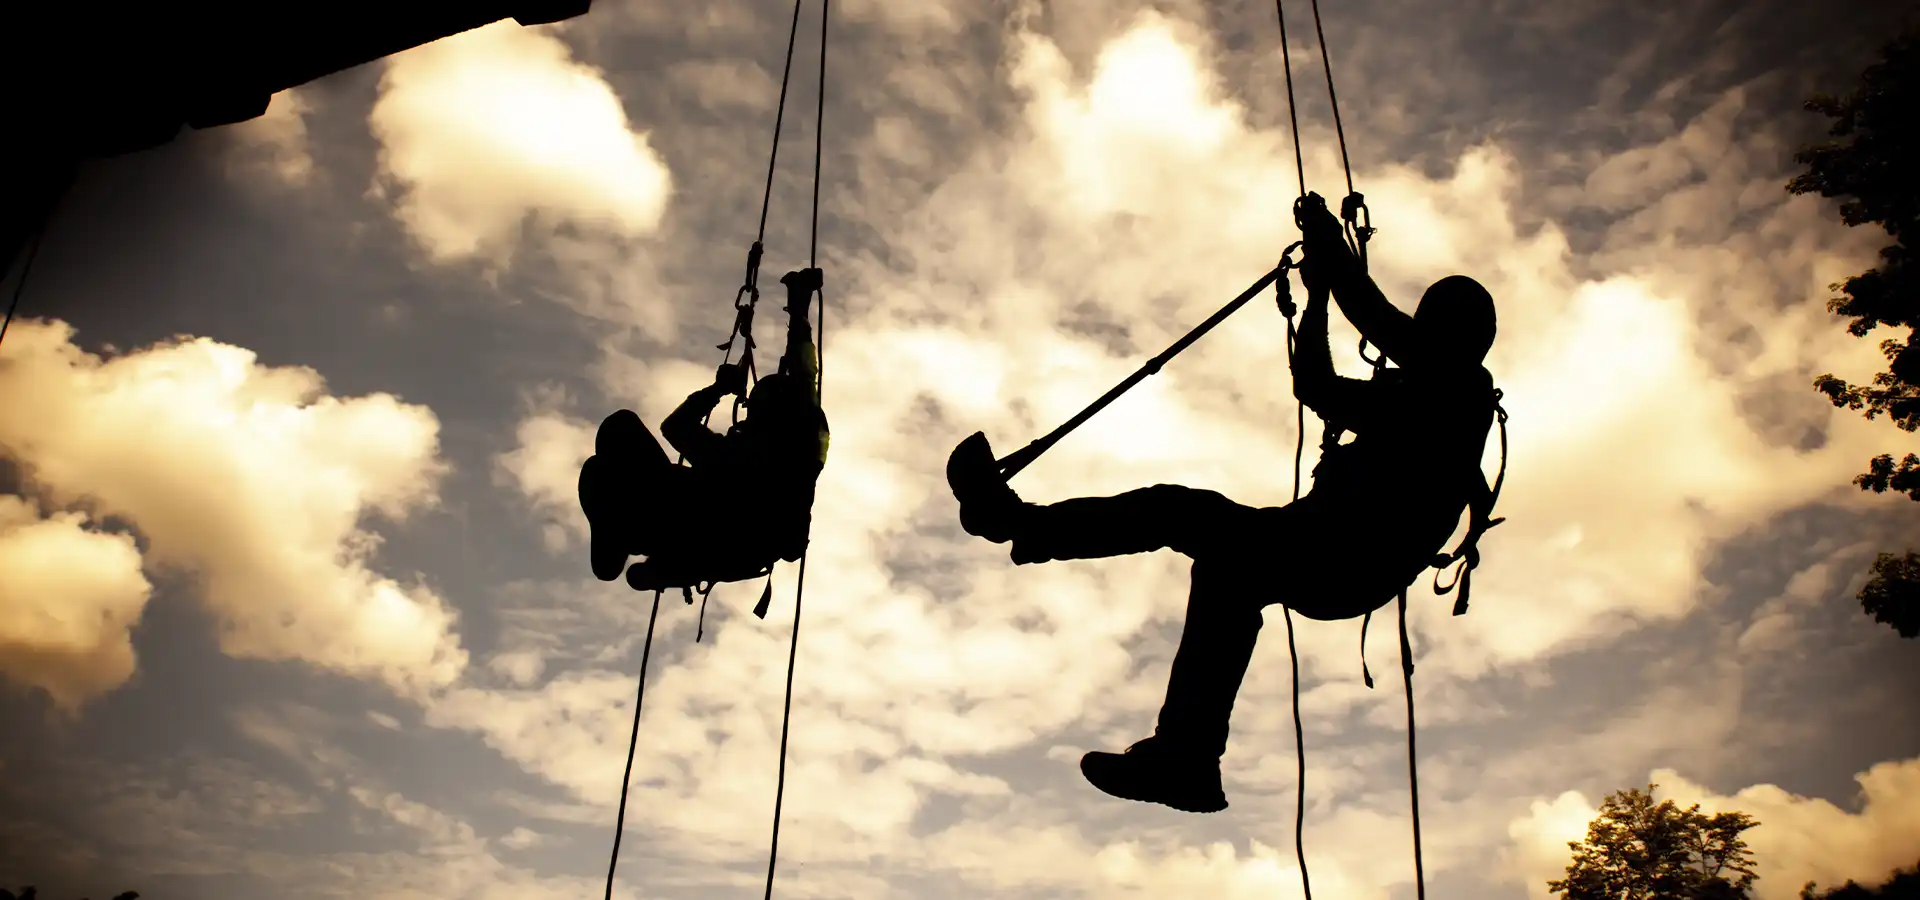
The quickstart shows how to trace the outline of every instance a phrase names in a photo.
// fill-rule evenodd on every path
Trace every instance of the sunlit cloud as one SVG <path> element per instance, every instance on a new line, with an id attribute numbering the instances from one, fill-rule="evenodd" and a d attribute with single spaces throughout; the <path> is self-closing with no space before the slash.
<path id="1" fill-rule="evenodd" d="M 632 131 L 619 99 L 599 72 L 574 60 L 565 44 L 549 34 L 503 21 L 398 54 L 388 61 L 370 123 L 381 144 L 381 186 L 394 195 L 395 214 L 432 259 L 447 261 L 477 256 L 500 260 L 511 255 L 523 226 L 542 232 L 573 226 L 626 238 L 649 234 L 660 222 L 670 190 L 670 175 L 642 132 Z"/>
<path id="2" fill-rule="evenodd" d="M 397 521 L 436 499 L 438 423 L 429 411 L 384 394 L 346 399 L 331 396 L 312 370 L 261 366 L 251 351 L 205 339 L 180 340 L 106 358 L 81 350 L 65 323 L 14 322 L 0 358 L 0 388 L 16 399 L 0 411 L 0 446 L 54 505 L 127 521 L 145 539 L 147 564 L 194 575 L 201 600 L 220 622 L 220 647 L 239 658 L 304 661 L 347 674 L 378 679 L 403 692 L 419 693 L 454 679 L 466 662 L 453 631 L 454 611 L 428 586 L 384 576 L 369 565 L 381 541 L 362 521 L 373 514 Z M 137 611 L 130 574 L 106 624 Z"/>
<path id="3" fill-rule="evenodd" d="M 75 713 L 85 701 L 125 683 L 134 673 L 136 659 L 130 633 L 153 589 L 142 572 L 139 552 L 129 536 L 91 530 L 84 514 L 67 512 L 42 518 L 32 503 L 15 496 L 0 495 L 0 674 L 15 682 L 45 690 L 58 708 Z"/>

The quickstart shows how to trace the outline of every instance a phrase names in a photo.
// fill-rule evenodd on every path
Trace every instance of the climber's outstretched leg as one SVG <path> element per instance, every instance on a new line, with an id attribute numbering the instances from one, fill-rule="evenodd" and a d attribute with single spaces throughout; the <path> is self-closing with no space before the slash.
<path id="1" fill-rule="evenodd" d="M 961 442 L 950 457 L 947 473 L 952 490 L 959 501 L 962 528 L 996 543 L 1012 541 L 1012 560 L 1018 564 L 1124 555 L 1168 548 L 1192 557 L 1230 554 L 1243 545 L 1260 512 L 1215 492 L 1165 484 L 1142 488 L 1111 497 L 1075 498 L 1045 506 L 1022 501 L 999 473 L 986 438 L 978 432 Z"/>
<path id="2" fill-rule="evenodd" d="M 1388 523 L 1360 519 L 1310 495 L 1283 507 L 1250 508 L 1212 491 L 1160 484 L 1110 497 L 1076 498 L 1048 505 L 1025 503 L 1004 483 L 983 435 L 976 434 L 960 444 L 950 459 L 948 473 L 967 531 L 1000 543 L 1011 541 L 1014 563 L 1093 558 L 1172 549 L 1194 559 L 1187 617 L 1155 733 L 1122 753 L 1091 752 L 1082 757 L 1082 772 L 1097 788 L 1113 796 L 1162 804 L 1188 812 L 1214 812 L 1227 808 L 1218 767 L 1226 747 L 1231 712 L 1263 623 L 1262 608 L 1281 601 L 1305 617 L 1330 620 L 1353 618 L 1379 606 L 1392 596 L 1375 582 L 1395 565 L 1391 555 L 1368 551 L 1365 533 L 1393 531 Z M 1286 595 L 1274 590 L 1284 580 Z"/>

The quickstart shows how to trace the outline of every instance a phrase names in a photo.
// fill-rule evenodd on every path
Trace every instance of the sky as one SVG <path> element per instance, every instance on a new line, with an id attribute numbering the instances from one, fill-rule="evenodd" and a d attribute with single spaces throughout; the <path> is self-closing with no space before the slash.
<path id="1" fill-rule="evenodd" d="M 690 6 L 601 0 L 587 16 L 550 26 L 491 25 L 279 94 L 263 118 L 88 166 L 54 217 L 0 356 L 0 840 L 0 884 L 36 883 L 47 897 L 582 899 L 602 891 L 651 597 L 592 579 L 573 484 L 600 417 L 625 406 L 653 425 L 711 376 L 759 216 L 791 5 L 735 0 Z M 1502 329 L 1488 362 L 1512 415 L 1507 483 L 1466 617 L 1422 581 L 1410 592 L 1426 880 L 1434 898 L 1538 899 L 1607 793 L 1657 782 L 1660 797 L 1751 813 L 1762 900 L 1920 862 L 1920 654 L 1853 600 L 1876 553 L 1920 546 L 1913 507 L 1850 485 L 1872 455 L 1920 450 L 1914 436 L 1830 406 L 1810 385 L 1823 371 L 1861 382 L 1885 363 L 1823 306 L 1828 285 L 1869 266 L 1884 233 L 1841 226 L 1833 203 L 1786 193 L 1793 149 L 1823 134 L 1804 97 L 1847 88 L 1903 14 L 1890 3 L 1697 2 L 1625 8 L 1587 2 L 1359 0 L 1322 9 L 1353 177 L 1375 220 L 1373 277 L 1403 310 L 1440 276 L 1469 273 L 1496 297 Z M 1254 4 L 840 0 L 829 30 L 818 243 L 825 279 L 824 394 L 834 440 L 819 486 L 797 655 L 776 890 L 780 897 L 1296 897 L 1292 687 L 1280 606 L 1270 607 L 1222 764 L 1230 809 L 1204 817 L 1106 797 L 1076 771 L 1085 750 L 1118 750 L 1150 732 L 1186 604 L 1187 562 L 1171 552 L 1024 567 L 961 531 L 942 467 L 955 442 L 982 429 L 1002 454 L 1053 428 L 1258 278 L 1291 240 L 1296 174 L 1273 8 Z M 761 890 L 772 815 L 797 567 L 779 567 L 767 619 L 750 615 L 760 584 L 721 585 L 704 614 L 669 597 L 659 607 L 615 897 L 728 897 Z M 1038 503 L 1176 482 L 1271 506 L 1290 496 L 1294 419 L 1281 315 L 1254 302 L 1020 473 L 1013 485 Z M 1366 636 L 1375 690 L 1362 685 L 1358 622 L 1297 622 L 1306 758 L 1306 854 L 1318 898 L 1414 897 L 1404 715 L 1394 631 L 1385 619 Z M 808 262 L 820 7 L 805 6 L 773 190 L 761 284 Z M 1288 4 L 1307 187 L 1337 200 L 1346 183 L 1307 4 Z M 1334 317 L 1336 365 L 1363 376 L 1352 329 Z"/>

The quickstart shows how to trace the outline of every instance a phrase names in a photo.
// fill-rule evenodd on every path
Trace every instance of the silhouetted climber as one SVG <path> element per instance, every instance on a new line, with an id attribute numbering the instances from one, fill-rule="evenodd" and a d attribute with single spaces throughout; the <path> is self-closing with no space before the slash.
<path id="1" fill-rule="evenodd" d="M 766 573 L 775 560 L 797 561 L 806 548 L 816 479 L 824 464 L 829 441 L 828 424 L 814 392 L 819 364 L 807 316 L 810 300 L 821 285 L 821 270 L 813 267 L 785 274 L 789 317 L 786 348 L 776 373 L 760 379 L 746 395 L 746 367 L 735 362 L 719 366 L 714 383 L 691 394 L 661 425 L 661 433 L 690 466 L 675 466 L 635 413 L 623 408 L 605 418 L 597 431 L 595 453 L 582 464 L 578 485 L 580 504 L 590 524 L 590 562 L 595 576 L 604 581 L 616 580 L 630 555 L 647 557 L 626 570 L 629 586 L 643 591 L 747 579 Z M 742 393 L 748 414 L 721 436 L 702 421 L 723 396 Z"/>
<path id="2" fill-rule="evenodd" d="M 1218 763 L 1226 748 L 1229 717 L 1268 605 L 1278 602 L 1311 619 L 1336 620 L 1360 617 L 1386 604 L 1429 567 L 1471 503 L 1475 517 L 1469 543 L 1483 530 L 1489 489 L 1479 465 L 1496 406 L 1492 377 L 1482 364 L 1497 331 L 1493 299 L 1476 281 L 1456 274 L 1432 284 L 1412 317 L 1387 302 L 1343 239 L 1341 225 L 1314 195 L 1299 218 L 1305 236 L 1302 275 L 1309 292 L 1292 364 L 1295 395 L 1332 427 L 1356 434 L 1349 444 L 1325 446 L 1309 493 L 1285 507 L 1245 507 L 1214 491 L 1162 484 L 1108 497 L 1071 499 L 1043 506 L 1022 501 L 1004 481 L 982 432 L 963 440 L 949 457 L 948 474 L 965 531 L 995 542 L 1009 542 L 1015 564 L 1114 556 L 1171 548 L 1193 559 L 1188 613 L 1155 732 L 1122 754 L 1091 752 L 1080 763 L 1087 780 L 1110 795 L 1201 813 L 1226 809 Z M 1328 346 L 1328 292 L 1365 338 L 1401 367 L 1364 381 L 1336 375 Z"/>

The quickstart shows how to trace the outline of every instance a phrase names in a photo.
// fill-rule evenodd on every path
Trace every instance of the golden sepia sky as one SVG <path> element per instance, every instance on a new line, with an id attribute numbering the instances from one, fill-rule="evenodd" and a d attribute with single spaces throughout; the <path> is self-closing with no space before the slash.
<path id="1" fill-rule="evenodd" d="M 278 95 L 264 118 L 89 167 L 59 212 L 0 356 L 0 445 L 15 474 L 0 520 L 0 883 L 38 882 L 47 893 L 207 898 L 575 898 L 601 891 L 650 597 L 591 579 L 574 482 L 600 416 L 625 405 L 653 424 L 710 376 L 757 218 L 791 6 L 747 0 L 692 6 L 606 0 L 560 26 L 491 25 Z M 1874 880 L 1920 856 L 1920 730 L 1914 646 L 1861 614 L 1853 598 L 1875 553 L 1920 544 L 1912 507 L 1849 484 L 1873 454 L 1916 450 L 1914 436 L 1830 407 L 1810 386 L 1821 371 L 1863 381 L 1884 361 L 1823 308 L 1827 285 L 1868 266 L 1884 235 L 1842 226 L 1830 202 L 1786 194 L 1793 148 L 1821 134 L 1804 96 L 1847 87 L 1895 19 L 1875 5 L 1704 4 L 1627 13 L 1600 5 L 1367 1 L 1323 9 L 1355 178 L 1374 215 L 1373 276 L 1403 310 L 1444 274 L 1472 274 L 1495 295 L 1502 328 L 1489 362 L 1513 415 L 1507 483 L 1467 617 L 1421 582 L 1412 592 L 1427 884 L 1435 897 L 1540 898 L 1606 793 L 1658 781 L 1665 796 L 1753 814 L 1762 900 L 1791 900 L 1805 881 Z M 819 246 L 826 277 L 825 402 L 835 439 L 818 491 L 796 676 L 778 891 L 785 897 L 1296 897 L 1291 682 L 1277 606 L 1241 693 L 1223 768 L 1231 809 L 1206 817 L 1112 799 L 1085 784 L 1074 761 L 1149 734 L 1186 603 L 1187 562 L 1171 553 L 1021 567 L 960 531 L 942 467 L 954 442 L 983 429 L 1003 454 L 1054 427 L 1259 277 L 1291 240 L 1295 170 L 1271 6 L 843 0 L 830 38 Z M 771 819 L 795 570 L 785 566 L 765 621 L 750 616 L 758 583 L 716 589 L 697 644 L 696 610 L 669 598 L 659 612 L 616 897 L 720 897 L 760 890 Z M 1266 506 L 1287 500 L 1295 432 L 1282 316 L 1253 303 L 1018 475 L 1014 486 L 1036 502 L 1180 482 Z M 1397 640 L 1385 619 L 1367 635 L 1376 691 L 1361 684 L 1359 622 L 1299 622 L 1309 801 L 1305 840 L 1317 898 L 1360 900 L 1413 896 Z M 819 8 L 806 7 L 762 266 L 764 287 L 806 262 Z M 1308 187 L 1337 200 L 1344 176 L 1306 3 L 1290 10 Z M 1354 331 L 1335 317 L 1335 364 L 1359 376 Z M 780 317 L 762 315 L 760 340 L 772 352 Z"/>

